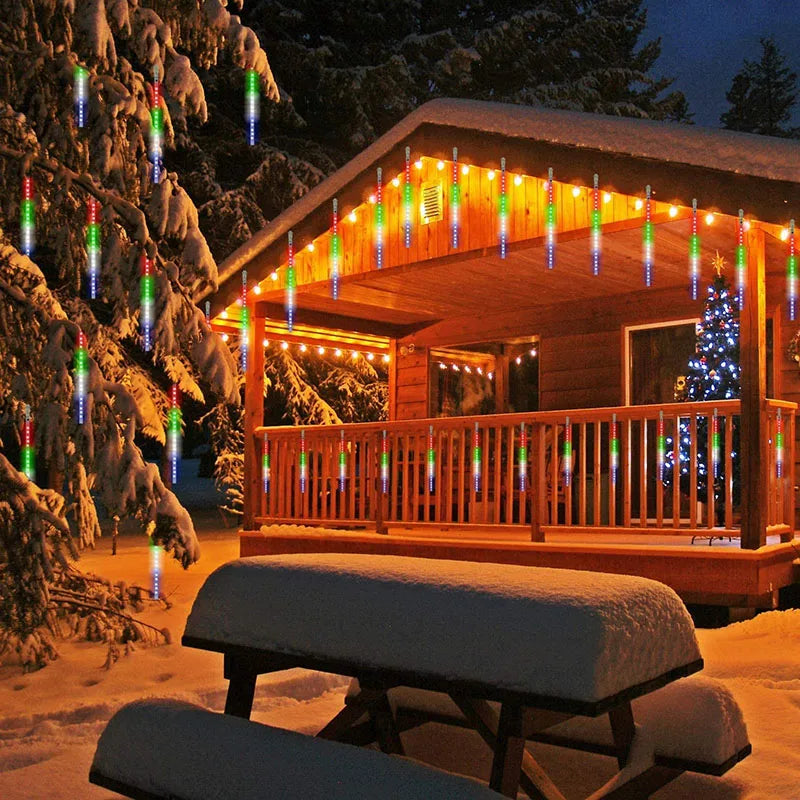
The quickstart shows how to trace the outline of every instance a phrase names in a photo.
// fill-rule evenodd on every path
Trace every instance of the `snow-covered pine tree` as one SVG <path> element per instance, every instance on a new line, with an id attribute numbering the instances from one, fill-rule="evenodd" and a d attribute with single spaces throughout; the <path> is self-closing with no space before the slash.
<path id="1" fill-rule="evenodd" d="M 200 229 L 197 208 L 170 167 L 170 150 L 189 137 L 189 126 L 207 121 L 207 106 L 199 74 L 219 65 L 242 80 L 245 67 L 257 70 L 265 95 L 276 101 L 278 92 L 265 54 L 253 32 L 219 0 L 143 3 L 136 0 L 86 0 L 77 4 L 58 0 L 0 0 L 0 51 L 5 67 L 0 78 L 0 277 L 0 409 L 10 450 L 26 402 L 32 407 L 37 430 L 38 483 L 53 490 L 49 495 L 13 476 L 6 459 L 3 501 L 14 508 L 0 519 L 0 575 L 3 581 L 25 582 L 26 592 L 12 593 L 3 645 L 19 649 L 28 663 L 44 663 L 55 651 L 45 635 L 62 629 L 51 622 L 56 577 L 47 564 L 30 556 L 30 547 L 56 552 L 61 569 L 73 578 L 79 573 L 68 562 L 100 532 L 94 498 L 99 497 L 110 514 L 135 516 L 154 531 L 154 537 L 187 566 L 200 554 L 191 519 L 138 447 L 137 433 L 163 443 L 168 400 L 165 390 L 173 381 L 192 399 L 239 403 L 236 366 L 226 345 L 209 328 L 194 301 L 204 289 L 217 285 L 216 262 Z M 148 91 L 154 68 L 163 76 L 166 162 L 159 185 L 151 183 L 147 143 L 149 128 Z M 90 198 L 100 202 L 103 251 L 99 297 L 86 300 L 85 208 Z M 154 262 L 155 312 L 152 353 L 142 353 L 139 337 L 139 260 L 144 253 Z M 73 360 L 80 328 L 88 340 L 87 423 L 78 426 L 73 416 Z M 31 259 L 20 254 L 20 186 L 27 175 L 36 186 L 36 248 Z M 77 128 L 73 113 L 73 75 L 77 64 L 88 69 L 88 110 L 85 128 Z M 32 497 L 51 512 L 46 524 L 19 516 Z M 91 602 L 91 591 L 72 582 L 73 601 Z M 131 638 L 124 623 L 102 638 Z"/>

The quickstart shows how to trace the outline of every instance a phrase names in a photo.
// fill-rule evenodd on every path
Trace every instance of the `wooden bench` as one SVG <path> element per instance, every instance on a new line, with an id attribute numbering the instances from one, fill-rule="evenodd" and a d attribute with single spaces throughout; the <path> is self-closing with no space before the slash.
<path id="1" fill-rule="evenodd" d="M 115 714 L 100 737 L 89 776 L 90 782 L 137 800 L 374 800 L 381 797 L 396 800 L 500 800 L 500 796 L 479 783 L 401 758 L 390 758 L 378 752 L 327 741 L 217 713 L 183 702 L 165 700 L 130 703 Z"/>
<path id="2" fill-rule="evenodd" d="M 635 577 L 529 567 L 352 554 L 303 554 L 241 559 L 215 570 L 200 590 L 187 623 L 182 644 L 224 653 L 225 675 L 230 681 L 225 713 L 249 718 L 257 674 L 300 666 L 355 677 L 361 686 L 358 702 L 346 706 L 319 734 L 321 738 L 352 740 L 365 710 L 371 715 L 382 750 L 403 753 L 388 693 L 400 685 L 446 693 L 494 752 L 489 787 L 514 798 L 520 785 L 532 797 L 556 800 L 563 797 L 524 746 L 526 738 L 574 716 L 594 717 L 609 714 L 615 754 L 622 770 L 629 762 L 636 735 L 631 701 L 703 668 L 691 619 L 677 595 L 665 585 Z M 495 712 L 488 701 L 500 703 Z"/>

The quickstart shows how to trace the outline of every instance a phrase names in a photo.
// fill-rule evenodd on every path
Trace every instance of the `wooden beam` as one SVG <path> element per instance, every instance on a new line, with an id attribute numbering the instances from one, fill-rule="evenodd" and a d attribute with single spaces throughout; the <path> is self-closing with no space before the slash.
<path id="1" fill-rule="evenodd" d="M 382 322 L 298 307 L 295 313 L 295 320 L 300 324 L 391 338 L 401 338 L 412 333 L 426 323 L 419 323 L 404 325 Z M 256 313 L 263 318 L 283 317 L 284 307 L 282 303 L 261 300 L 255 304 Z M 302 295 L 298 294 L 298 300 L 302 300 Z"/>
<path id="2" fill-rule="evenodd" d="M 504 352 L 496 356 L 495 361 L 494 383 L 495 395 L 495 413 L 507 413 L 509 406 L 509 355 Z"/>
<path id="3" fill-rule="evenodd" d="M 253 331 L 263 330 L 263 316 L 256 305 L 250 330 L 250 337 L 245 384 L 244 454 L 243 511 L 243 528 L 252 530 L 255 525 L 255 518 L 260 512 L 259 501 L 261 494 L 259 459 L 254 437 L 255 429 L 263 424 L 264 364 L 264 349 L 259 338 L 253 347 Z"/>
<path id="4" fill-rule="evenodd" d="M 389 339 L 389 353 L 390 359 L 388 367 L 388 421 L 394 421 L 397 417 L 397 379 L 398 375 L 397 368 L 397 358 L 398 348 L 396 339 Z"/>
<path id="5" fill-rule="evenodd" d="M 766 359 L 765 260 L 765 238 L 763 230 L 753 227 L 746 233 L 747 255 L 747 269 L 744 305 L 740 315 L 741 405 L 741 439 L 739 448 L 741 468 L 741 511 L 742 515 L 741 544 L 742 549 L 756 549 L 766 544 L 768 501 L 768 488 L 767 473 L 769 462 L 767 442 L 768 428 L 766 409 Z"/>

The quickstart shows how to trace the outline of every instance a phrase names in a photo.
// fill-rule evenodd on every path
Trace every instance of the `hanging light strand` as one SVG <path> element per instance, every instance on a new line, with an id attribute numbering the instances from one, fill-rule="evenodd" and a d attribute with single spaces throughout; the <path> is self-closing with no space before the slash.
<path id="1" fill-rule="evenodd" d="M 34 250 L 35 242 L 35 192 L 33 178 L 29 176 L 24 176 L 22 180 L 22 192 L 20 208 L 20 218 L 21 250 L 26 256 L 31 256 Z"/>
<path id="2" fill-rule="evenodd" d="M 340 434 L 338 462 L 339 470 L 339 481 L 338 479 L 340 493 L 345 491 L 346 481 L 346 471 L 347 467 L 345 441 L 345 435 L 343 429 Z"/>
<path id="3" fill-rule="evenodd" d="M 564 432 L 563 457 L 564 462 L 563 469 L 565 487 L 571 486 L 572 462 L 572 431 L 569 417 L 566 416 Z"/>
<path id="4" fill-rule="evenodd" d="M 405 147 L 405 159 L 404 176 L 405 180 L 403 188 L 404 222 L 404 244 L 406 248 L 411 248 L 411 242 L 412 221 L 413 199 L 413 191 L 411 183 L 411 174 L 410 147 Z"/>
<path id="5" fill-rule="evenodd" d="M 295 307 L 295 293 L 296 289 L 295 284 L 296 278 L 295 274 L 294 257 L 293 232 L 289 230 L 288 235 L 288 254 L 285 307 L 288 332 L 292 332 L 294 327 Z"/>
<path id="6" fill-rule="evenodd" d="M 262 477 L 264 494 L 269 494 L 270 490 L 271 473 L 270 450 L 268 434 L 264 433 L 262 448 Z"/>
<path id="7" fill-rule="evenodd" d="M 170 475 L 172 486 L 178 483 L 181 452 L 181 439 L 182 417 L 179 388 L 177 384 L 172 384 L 170 392 L 170 405 L 168 421 L 168 454 L 170 466 Z"/>
<path id="8" fill-rule="evenodd" d="M 101 262 L 101 234 L 99 218 L 100 203 L 92 197 L 87 202 L 87 222 L 85 236 L 87 255 L 87 261 L 88 295 L 90 299 L 96 299 L 98 293 L 99 277 Z"/>
<path id="9" fill-rule="evenodd" d="M 155 311 L 155 279 L 153 273 L 153 262 L 144 252 L 140 258 L 141 270 L 140 293 L 140 324 L 144 350 L 148 353 L 152 348 L 152 339 Z"/>
<path id="10" fill-rule="evenodd" d="M 161 173 L 164 124 L 162 102 L 162 89 L 159 77 L 159 69 L 156 64 L 153 69 L 152 103 L 150 113 L 150 159 L 152 163 L 152 182 L 157 185 L 160 181 Z"/>
<path id="11" fill-rule="evenodd" d="M 711 464 L 712 462 L 712 476 L 715 480 L 719 477 L 721 460 L 721 440 L 719 418 L 716 407 L 714 408 L 711 421 L 712 425 Z"/>
<path id="12" fill-rule="evenodd" d="M 599 181 L 599 175 L 594 173 L 593 180 L 591 224 L 591 254 L 592 274 L 599 277 L 601 266 L 602 236 L 602 216 L 600 200 Z"/>
<path id="13" fill-rule="evenodd" d="M 663 411 L 659 411 L 659 416 L 657 424 L 657 465 L 659 478 L 659 482 L 663 483 L 665 474 L 666 454 L 666 446 L 665 427 Z"/>
<path id="14" fill-rule="evenodd" d="M 506 258 L 508 242 L 508 199 L 507 188 L 506 159 L 501 157 L 500 182 L 500 190 L 498 216 L 499 218 L 499 252 L 501 260 Z"/>
<path id="15" fill-rule="evenodd" d="M 737 230 L 736 266 L 737 286 L 737 291 L 740 311 L 744 308 L 744 299 L 746 279 L 746 267 L 747 255 L 746 246 L 744 240 L 744 216 L 743 209 L 739 209 L 739 214 Z"/>
<path id="16" fill-rule="evenodd" d="M 22 436 L 21 459 L 21 470 L 30 481 L 35 481 L 35 459 L 34 436 L 33 425 L 31 415 L 31 409 L 29 404 L 25 404 L 24 411 L 24 418 Z"/>
<path id="17" fill-rule="evenodd" d="M 240 345 L 241 367 L 242 372 L 246 374 L 248 363 L 248 356 L 250 332 L 250 314 L 248 306 L 247 289 L 247 270 L 242 270 L 241 310 L 240 335 Z"/>
<path id="18" fill-rule="evenodd" d="M 332 202 L 332 232 L 330 248 L 331 295 L 334 300 L 338 300 L 339 296 L 340 266 L 341 242 L 341 237 L 339 231 L 338 201 L 335 197 Z"/>
<path id="19" fill-rule="evenodd" d="M 453 249 L 459 248 L 460 204 L 460 188 L 459 179 L 458 150 L 454 146 L 453 153 L 452 175 L 450 201 L 451 233 L 451 245 Z"/>
<path id="20" fill-rule="evenodd" d="M 690 220 L 689 255 L 689 269 L 690 295 L 692 300 L 698 300 L 699 281 L 700 279 L 701 246 L 698 231 L 697 200 L 695 197 L 692 202 L 692 214 Z"/>
<path id="21" fill-rule="evenodd" d="M 654 253 L 654 226 L 652 220 L 652 211 L 651 186 L 647 184 L 644 208 L 645 208 L 645 220 L 643 228 L 643 266 L 644 282 L 646 287 L 651 287 L 653 279 Z"/>
<path id="22" fill-rule="evenodd" d="M 388 439 L 388 432 L 384 429 L 382 433 L 381 454 L 381 474 L 382 492 L 384 495 L 388 493 L 389 481 L 389 462 Z"/>
<path id="23" fill-rule="evenodd" d="M 74 67 L 73 78 L 74 113 L 75 123 L 78 128 L 83 128 L 86 123 L 88 100 L 88 70 L 83 66 L 78 64 Z"/>
<path id="24" fill-rule="evenodd" d="M 245 76 L 245 117 L 247 140 L 248 144 L 252 146 L 258 142 L 259 136 L 260 108 L 260 78 L 258 72 L 254 69 L 246 69 Z"/>
<path id="25" fill-rule="evenodd" d="M 476 493 L 480 491 L 481 477 L 481 452 L 479 426 L 477 422 L 474 424 L 473 439 L 473 488 Z"/>
<path id="26" fill-rule="evenodd" d="M 88 390 L 88 374 L 89 368 L 87 340 L 83 331 L 79 329 L 77 336 L 76 346 L 73 357 L 75 421 L 79 425 L 83 425 L 86 421 L 86 417 Z"/>
<path id="27" fill-rule="evenodd" d="M 519 486 L 520 493 L 525 493 L 527 485 L 527 471 L 528 449 L 528 444 L 526 427 L 524 421 L 520 425 L 520 442 L 518 452 Z"/>
<path id="28" fill-rule="evenodd" d="M 555 253 L 557 229 L 557 221 L 556 208 L 554 200 L 554 192 L 553 169 L 549 167 L 548 172 L 548 178 L 546 186 L 547 194 L 547 198 L 545 222 L 545 246 L 546 266 L 549 271 L 555 268 Z"/>
<path id="29" fill-rule="evenodd" d="M 377 169 L 377 175 L 375 211 L 375 234 L 376 268 L 382 270 L 384 258 L 385 215 L 383 199 L 382 170 L 379 166 Z"/>
<path id="30" fill-rule="evenodd" d="M 776 414 L 775 456 L 776 468 L 776 475 L 779 480 L 783 477 L 784 465 L 784 436 L 782 411 L 779 407 Z"/>
<path id="31" fill-rule="evenodd" d="M 306 445 L 305 430 L 301 430 L 300 437 L 299 471 L 300 492 L 305 494 L 307 482 L 307 458 Z"/>
<path id="32" fill-rule="evenodd" d="M 160 585 L 161 581 L 161 549 L 157 544 L 152 534 L 149 537 L 149 543 L 151 574 L 151 592 L 153 599 L 159 599 L 161 589 Z"/>
<path id="33" fill-rule="evenodd" d="M 788 316 L 791 321 L 796 320 L 797 308 L 798 286 L 798 260 L 796 252 L 795 229 L 795 221 L 793 218 L 789 223 L 788 252 L 786 267 Z"/>
<path id="34" fill-rule="evenodd" d="M 619 440 L 617 416 L 613 414 L 609 432 L 610 448 L 609 458 L 610 464 L 611 487 L 616 486 L 619 466 Z"/>
<path id="35" fill-rule="evenodd" d="M 434 445 L 434 435 L 433 426 L 429 425 L 427 448 L 427 466 L 428 488 L 429 493 L 433 493 L 434 489 L 436 465 L 436 457 Z"/>

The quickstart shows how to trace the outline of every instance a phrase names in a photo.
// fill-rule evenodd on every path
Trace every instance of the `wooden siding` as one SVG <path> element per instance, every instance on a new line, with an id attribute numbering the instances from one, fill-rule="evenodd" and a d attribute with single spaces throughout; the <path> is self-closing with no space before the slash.
<path id="1" fill-rule="evenodd" d="M 394 414 L 391 419 L 401 420 L 426 418 L 428 414 L 429 374 L 429 349 L 425 347 L 414 348 L 411 353 L 407 345 L 396 348 L 396 365 L 393 373 L 395 381 L 394 387 L 390 386 L 390 394 L 394 396 Z"/>

